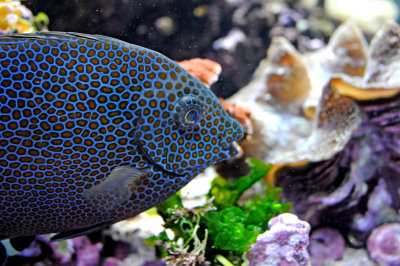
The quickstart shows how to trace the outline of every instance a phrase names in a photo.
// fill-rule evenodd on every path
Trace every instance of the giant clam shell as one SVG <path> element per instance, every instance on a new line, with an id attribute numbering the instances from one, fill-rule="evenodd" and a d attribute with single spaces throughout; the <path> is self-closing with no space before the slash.
<path id="1" fill-rule="evenodd" d="M 250 110 L 254 129 L 254 133 L 251 139 L 245 139 L 241 144 L 246 155 L 258 157 L 275 164 L 266 181 L 282 186 L 285 199 L 293 202 L 293 211 L 301 218 L 309 221 L 312 226 L 329 225 L 341 228 L 349 234 L 349 240 L 355 245 L 363 245 L 368 232 L 383 222 L 400 221 L 400 216 L 397 211 L 400 206 L 400 121 L 400 28 L 395 22 L 387 22 L 376 34 L 368 47 L 361 31 L 352 22 L 346 22 L 337 29 L 327 46 L 315 52 L 300 54 L 283 38 L 275 39 L 268 51 L 268 57 L 260 63 L 252 81 L 234 96 L 230 100 Z"/>

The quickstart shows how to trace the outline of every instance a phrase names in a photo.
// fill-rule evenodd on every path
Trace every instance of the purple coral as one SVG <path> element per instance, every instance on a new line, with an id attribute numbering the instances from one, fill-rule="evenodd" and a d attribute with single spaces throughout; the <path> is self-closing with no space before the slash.
<path id="1" fill-rule="evenodd" d="M 396 265 L 400 265 L 400 224 L 396 223 L 391 224 L 385 224 L 380 226 L 373 230 L 372 234 L 369 237 L 367 243 L 367 248 L 371 258 L 380 264 L 392 266 Z"/>
<path id="2" fill-rule="evenodd" d="M 312 265 L 317 266 L 321 266 L 325 265 L 328 260 L 336 260 L 340 259 L 343 255 L 345 244 L 344 240 L 341 234 L 337 230 L 329 228 L 320 228 L 315 231 L 311 234 L 310 241 L 309 251 L 311 256 Z"/>
<path id="3" fill-rule="evenodd" d="M 83 265 L 87 266 L 94 265 L 98 265 L 98 264 L 100 260 L 100 253 L 102 246 L 101 244 L 92 244 L 90 240 L 87 236 L 82 236 L 71 239 L 73 243 L 74 247 L 76 251 L 77 261 L 77 265 Z"/>
<path id="4" fill-rule="evenodd" d="M 258 236 L 257 241 L 248 251 L 246 255 L 249 261 L 249 266 L 268 265 L 289 266 L 302 265 L 300 266 L 310 265 L 310 260 L 307 248 L 309 240 L 310 225 L 306 222 L 298 219 L 298 217 L 289 213 L 284 213 L 270 220 L 269 225 L 269 230 Z"/>

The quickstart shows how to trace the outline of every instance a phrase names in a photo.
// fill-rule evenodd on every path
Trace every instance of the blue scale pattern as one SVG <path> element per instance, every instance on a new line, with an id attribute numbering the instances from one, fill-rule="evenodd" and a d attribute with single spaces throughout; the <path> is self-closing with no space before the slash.
<path id="1" fill-rule="evenodd" d="M 209 165 L 229 158 L 233 155 L 232 142 L 244 135 L 238 122 L 229 117 L 210 90 L 173 61 L 154 51 L 107 37 L 74 33 L 49 32 L 33 34 L 17 34 L 0 37 L 0 236 L 9 237 L 66 231 L 129 218 L 153 206 L 169 197 Z M 125 166 L 139 170 L 141 174 L 127 183 L 121 174 L 112 175 L 113 171 Z M 109 182 L 113 191 L 102 186 L 102 182 Z M 122 191 L 129 191 L 128 197 Z M 90 197 L 84 195 L 90 191 Z"/>

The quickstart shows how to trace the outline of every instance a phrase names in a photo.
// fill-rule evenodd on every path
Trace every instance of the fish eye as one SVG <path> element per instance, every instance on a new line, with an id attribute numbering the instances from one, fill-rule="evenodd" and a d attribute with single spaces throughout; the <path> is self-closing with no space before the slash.
<path id="1" fill-rule="evenodd" d="M 197 110 L 193 110 L 195 109 L 191 110 L 187 112 L 185 117 L 185 121 L 189 123 L 195 123 L 198 119 L 198 114 Z"/>
<path id="2" fill-rule="evenodd" d="M 201 120 L 203 113 L 203 107 L 199 100 L 195 97 L 191 96 L 184 96 L 177 101 L 175 105 L 174 114 L 174 119 L 177 124 L 179 128 L 189 128 L 197 124 Z"/>

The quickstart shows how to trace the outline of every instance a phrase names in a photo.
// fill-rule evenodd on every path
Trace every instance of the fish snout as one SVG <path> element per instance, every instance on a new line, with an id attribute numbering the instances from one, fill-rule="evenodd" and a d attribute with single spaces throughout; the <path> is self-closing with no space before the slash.
<path id="1" fill-rule="evenodd" d="M 220 145 L 224 151 L 228 151 L 230 156 L 234 156 L 238 154 L 239 152 L 237 145 L 235 145 L 235 141 L 242 139 L 244 136 L 244 131 L 241 125 L 234 119 L 230 118 L 230 126 L 225 129 L 224 133 L 220 138 Z"/>

